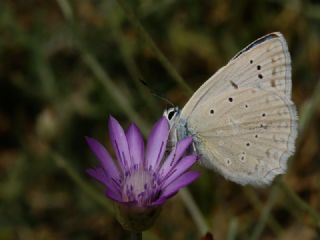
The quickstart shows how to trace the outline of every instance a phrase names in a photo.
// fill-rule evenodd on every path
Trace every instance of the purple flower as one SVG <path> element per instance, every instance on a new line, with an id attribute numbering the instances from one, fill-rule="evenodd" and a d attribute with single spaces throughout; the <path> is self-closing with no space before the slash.
<path id="1" fill-rule="evenodd" d="M 116 119 L 110 116 L 109 121 L 109 130 L 111 142 L 117 159 L 115 163 L 103 145 L 93 138 L 87 137 L 86 139 L 89 146 L 100 162 L 100 166 L 93 168 L 87 169 L 88 174 L 100 182 L 105 186 L 105 195 L 127 210 L 134 209 L 139 209 L 140 214 L 143 209 L 147 210 L 155 209 L 162 205 L 166 200 L 176 194 L 179 190 L 192 182 L 199 177 L 199 173 L 194 171 L 188 171 L 191 166 L 198 160 L 196 155 L 183 156 L 185 152 L 192 142 L 192 137 L 187 137 L 178 143 L 167 157 L 165 157 L 166 147 L 169 134 L 169 122 L 163 117 L 154 125 L 148 138 L 148 142 L 145 150 L 142 134 L 135 124 L 130 124 L 126 134 Z"/>

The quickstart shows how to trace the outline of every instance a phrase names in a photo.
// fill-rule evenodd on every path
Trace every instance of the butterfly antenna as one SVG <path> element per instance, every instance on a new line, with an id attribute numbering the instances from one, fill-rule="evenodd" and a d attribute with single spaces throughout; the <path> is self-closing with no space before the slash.
<path id="1" fill-rule="evenodd" d="M 148 88 L 151 94 L 156 97 L 160 99 L 173 107 L 175 107 L 175 106 L 171 101 L 164 97 L 156 93 L 144 80 L 140 80 L 143 85 Z"/>

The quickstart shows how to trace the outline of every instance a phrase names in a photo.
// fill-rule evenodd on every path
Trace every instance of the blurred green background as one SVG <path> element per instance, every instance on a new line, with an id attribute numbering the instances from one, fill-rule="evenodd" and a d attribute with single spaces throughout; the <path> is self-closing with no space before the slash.
<path id="1" fill-rule="evenodd" d="M 316 0 L 298 0 L 239 1 L 223 0 L 209 1 L 137 0 L 123 1 L 127 7 L 125 11 L 115 0 L 58 0 L 54 1 L 30 0 L 1 0 L 0 5 L 0 227 L 0 239 L 127 239 L 127 235 L 113 217 L 108 200 L 104 199 L 103 188 L 84 173 L 86 168 L 95 165 L 97 161 L 86 145 L 84 135 L 92 136 L 106 143 L 109 148 L 107 132 L 107 116 L 112 113 L 125 127 L 134 120 L 146 135 L 152 123 L 161 116 L 166 103 L 153 95 L 140 81 L 145 81 L 149 87 L 181 108 L 191 95 L 185 83 L 195 90 L 235 54 L 255 39 L 272 31 L 281 31 L 287 40 L 292 58 L 293 78 L 293 99 L 297 106 L 300 118 L 300 131 L 296 154 L 291 160 L 288 173 L 270 187 L 259 189 L 239 186 L 226 180 L 212 171 L 201 169 L 202 177 L 188 188 L 216 239 L 320 239 L 320 143 L 320 2 Z M 165 205 L 155 226 L 145 234 L 145 239 L 200 239 L 198 228 L 181 198 L 177 195 Z M 129 9 L 134 11 L 142 26 L 133 20 Z M 184 83 L 180 82 L 179 74 L 184 78 Z"/>

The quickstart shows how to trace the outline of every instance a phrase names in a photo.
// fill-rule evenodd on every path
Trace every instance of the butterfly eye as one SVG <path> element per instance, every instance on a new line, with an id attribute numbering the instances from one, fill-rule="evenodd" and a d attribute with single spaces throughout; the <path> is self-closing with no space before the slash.
<path id="1" fill-rule="evenodd" d="M 175 113 L 175 111 L 173 110 L 169 112 L 168 115 L 168 120 L 170 120 L 174 117 Z"/>

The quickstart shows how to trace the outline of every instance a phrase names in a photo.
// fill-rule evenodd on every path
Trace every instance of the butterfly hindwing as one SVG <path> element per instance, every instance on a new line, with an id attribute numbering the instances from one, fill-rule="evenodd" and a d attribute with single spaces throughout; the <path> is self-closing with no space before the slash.
<path id="1" fill-rule="evenodd" d="M 243 88 L 241 89 L 232 89 L 207 99 L 198 106 L 188 120 L 188 129 L 193 136 L 196 148 L 200 156 L 202 163 L 207 167 L 215 169 L 227 178 L 241 184 L 264 185 L 270 182 L 277 175 L 285 172 L 287 159 L 294 152 L 294 142 L 296 137 L 297 121 L 296 111 L 294 105 L 284 94 L 266 90 L 262 90 L 254 88 Z"/>

